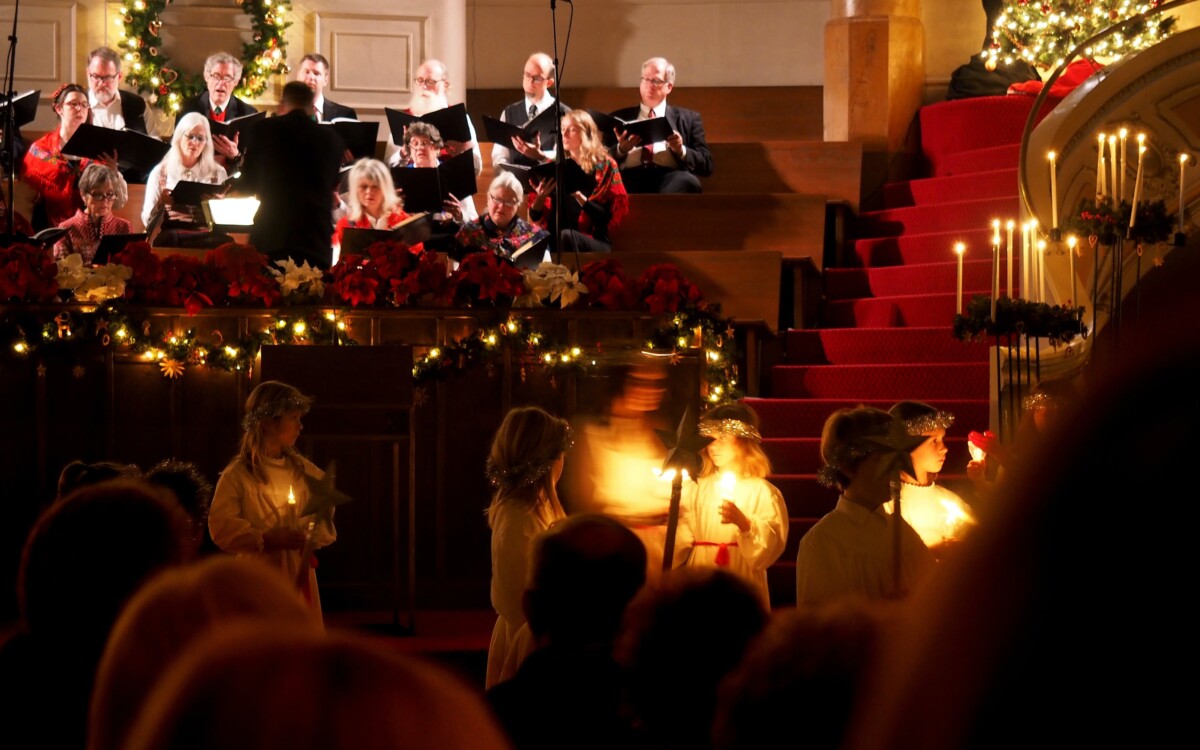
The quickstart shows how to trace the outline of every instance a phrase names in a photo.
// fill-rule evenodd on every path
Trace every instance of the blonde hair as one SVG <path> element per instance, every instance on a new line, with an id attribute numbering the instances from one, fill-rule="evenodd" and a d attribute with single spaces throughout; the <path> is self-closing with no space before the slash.
<path id="1" fill-rule="evenodd" d="M 386 216 L 396 209 L 402 207 L 402 202 L 396 192 L 389 168 L 381 161 L 370 158 L 360 158 L 351 168 L 348 180 L 349 190 L 348 202 L 349 206 L 348 215 L 351 221 L 357 221 L 363 217 L 364 209 L 358 199 L 357 190 L 359 184 L 364 181 L 376 184 L 383 194 L 383 203 L 380 216 Z"/>
<path id="2" fill-rule="evenodd" d="M 770 461 L 761 445 L 761 441 L 750 437 L 735 436 L 734 442 L 738 450 L 737 469 L 743 476 L 765 478 L 771 473 Z M 736 420 L 751 426 L 757 432 L 759 425 L 758 414 L 750 407 L 742 403 L 732 403 L 716 407 L 704 415 L 704 421 Z M 702 467 L 700 476 L 707 476 L 715 473 L 717 468 L 710 458 L 707 449 L 701 451 Z"/>
<path id="3" fill-rule="evenodd" d="M 543 512 L 549 517 L 560 517 L 564 514 L 557 496 L 551 467 L 570 445 L 570 427 L 566 421 L 554 416 L 537 406 L 515 407 L 508 412 L 494 436 L 487 465 L 489 477 L 496 488 L 496 492 L 487 510 L 488 523 L 491 527 L 501 505 L 514 503 L 531 511 Z"/>
<path id="4" fill-rule="evenodd" d="M 321 628 L 296 590 L 279 574 L 258 559 L 215 555 L 190 566 L 163 571 L 148 581 L 127 604 L 113 628 L 98 669 L 89 715 L 88 750 L 115 750 L 121 747 L 161 675 L 180 652 L 204 635 L 233 622 L 254 621 Z"/>
<path id="5" fill-rule="evenodd" d="M 577 109 L 565 113 L 562 118 L 564 130 L 568 121 L 578 126 L 581 133 L 580 157 L 576 160 L 585 172 L 592 173 L 609 156 L 594 120 L 586 111 Z"/>
<path id="6" fill-rule="evenodd" d="M 311 400 L 294 387 L 279 381 L 264 381 L 254 388 L 244 405 L 246 414 L 243 420 L 243 434 L 237 457 L 243 462 L 250 474 L 264 484 L 269 482 L 263 463 L 263 454 L 265 439 L 265 425 L 269 422 L 273 423 L 286 414 L 295 411 L 306 414 L 311 404 Z M 294 447 L 283 446 L 283 455 L 297 479 L 304 475 L 305 469 L 302 458 Z"/>

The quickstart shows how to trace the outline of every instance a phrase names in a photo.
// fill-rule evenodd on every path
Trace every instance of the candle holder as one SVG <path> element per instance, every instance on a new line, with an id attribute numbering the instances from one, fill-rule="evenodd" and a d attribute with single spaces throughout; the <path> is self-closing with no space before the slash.
<path id="1" fill-rule="evenodd" d="M 1049 235 L 1052 242 L 1058 243 L 1062 242 L 1063 236 L 1062 231 L 1059 227 L 1055 227 L 1050 230 Z"/>

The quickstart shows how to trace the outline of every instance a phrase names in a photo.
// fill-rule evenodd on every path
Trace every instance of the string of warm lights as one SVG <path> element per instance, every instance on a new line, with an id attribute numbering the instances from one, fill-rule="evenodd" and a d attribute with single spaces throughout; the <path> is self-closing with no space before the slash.
<path id="1" fill-rule="evenodd" d="M 123 58 L 126 82 L 148 97 L 150 103 L 170 114 L 177 114 L 186 100 L 205 91 L 205 84 L 201 73 L 185 73 L 171 66 L 169 57 L 164 53 L 160 34 L 163 25 L 161 15 L 170 0 L 132 0 L 117 9 L 114 22 L 120 29 L 116 45 Z M 254 99 L 264 92 L 272 75 L 287 75 L 285 30 L 290 26 L 291 0 L 237 0 L 237 4 L 250 20 L 252 40 L 242 45 L 243 77 L 234 93 L 238 97 Z"/>
<path id="2" fill-rule="evenodd" d="M 1044 70 L 1059 68 L 1071 51 L 1098 33 L 1141 14 L 1152 12 L 1159 2 L 1132 2 L 1128 0 L 1074 0 L 1052 3 L 1035 1 L 1007 4 L 993 25 L 991 45 L 980 54 L 986 66 L 992 70 L 999 64 L 1009 66 L 1020 60 Z M 1115 60 L 1159 42 L 1171 33 L 1177 17 L 1152 14 L 1147 18 L 1105 38 L 1082 51 L 1085 58 Z"/>
<path id="3" fill-rule="evenodd" d="M 28 358 L 58 350 L 98 347 L 157 365 L 164 377 L 179 378 L 189 367 L 204 367 L 252 375 L 261 347 L 278 344 L 355 345 L 347 309 L 310 309 L 277 312 L 269 324 L 236 340 L 226 338 L 217 330 L 204 335 L 194 327 L 184 329 L 156 326 L 155 320 L 140 310 L 114 301 L 95 306 L 73 306 L 57 310 L 9 309 L 0 318 L 0 345 L 14 357 Z M 583 372 L 606 364 L 601 345 L 586 347 L 552 340 L 535 326 L 533 318 L 509 313 L 501 322 L 483 325 L 478 332 L 446 345 L 426 348 L 413 366 L 414 384 L 419 386 L 471 367 L 484 366 L 492 374 L 506 351 L 523 382 L 535 367 L 549 373 L 552 384 L 565 371 Z M 741 398 L 736 362 L 738 353 L 731 319 L 722 318 L 716 305 L 713 309 L 678 312 L 653 332 L 646 344 L 649 353 L 670 357 L 674 363 L 685 354 L 703 353 L 702 397 L 711 406 Z"/>

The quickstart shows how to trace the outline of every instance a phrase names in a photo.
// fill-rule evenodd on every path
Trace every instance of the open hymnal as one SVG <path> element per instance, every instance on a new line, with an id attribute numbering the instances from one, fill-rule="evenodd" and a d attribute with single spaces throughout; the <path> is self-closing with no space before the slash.
<path id="1" fill-rule="evenodd" d="M 123 168 L 131 168 L 145 173 L 157 165 L 170 150 L 170 144 L 142 133 L 126 129 L 120 130 L 105 128 L 85 123 L 81 125 L 62 147 L 62 153 L 67 155 L 102 160 L 106 154 L 117 153 L 118 165 Z"/>
<path id="2" fill-rule="evenodd" d="M 391 132 L 393 142 L 400 146 L 403 140 L 403 133 L 408 126 L 417 121 L 425 122 L 435 127 L 443 141 L 467 142 L 472 140 L 465 105 L 460 103 L 419 116 L 386 107 L 385 112 Z"/>
<path id="3" fill-rule="evenodd" d="M 474 164 L 473 149 L 467 150 L 442 162 L 436 167 L 417 167 L 399 166 L 390 168 L 396 188 L 402 192 L 405 210 L 439 212 L 443 210 L 443 202 L 449 199 L 460 200 L 478 192 Z"/>
<path id="4" fill-rule="evenodd" d="M 606 144 L 610 146 L 615 145 L 617 141 L 616 132 L 623 131 L 630 135 L 637 135 L 643 144 L 666 141 L 674 131 L 664 116 L 640 120 L 627 121 L 599 111 L 589 109 L 588 112 L 596 123 L 598 129 Z"/>

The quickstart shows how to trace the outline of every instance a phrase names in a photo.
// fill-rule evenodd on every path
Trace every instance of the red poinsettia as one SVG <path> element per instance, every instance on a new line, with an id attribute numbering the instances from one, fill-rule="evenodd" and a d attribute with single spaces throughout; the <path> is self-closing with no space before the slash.
<path id="1" fill-rule="evenodd" d="M 162 259 L 153 253 L 148 242 L 132 242 L 111 257 L 111 262 L 129 267 L 133 274 L 126 284 L 125 298 L 131 302 L 144 303 L 150 302 L 149 297 L 157 297 L 163 287 Z"/>
<path id="2" fill-rule="evenodd" d="M 636 301 L 636 288 L 631 283 L 617 260 L 608 259 L 589 262 L 580 270 L 580 281 L 588 290 L 586 297 L 588 306 L 612 310 L 633 309 Z"/>
<path id="3" fill-rule="evenodd" d="M 149 303 L 183 307 L 190 316 L 205 307 L 211 307 L 214 303 L 211 289 L 221 289 L 222 283 L 213 270 L 198 258 L 181 255 L 169 255 L 162 259 L 161 272 L 163 281 L 160 289 L 151 293 Z"/>
<path id="4" fill-rule="evenodd" d="M 375 270 L 366 256 L 358 254 L 343 255 L 339 262 L 331 269 L 332 281 L 327 287 L 328 293 L 335 304 L 348 304 L 352 307 L 369 306 L 375 304 L 379 280 L 375 274 Z"/>
<path id="5" fill-rule="evenodd" d="M 675 312 L 684 309 L 704 306 L 703 296 L 698 287 L 681 274 L 674 264 L 656 264 L 646 269 L 637 282 L 643 307 L 651 313 Z"/>
<path id="6" fill-rule="evenodd" d="M 0 248 L 0 301 L 37 302 L 47 302 L 56 299 L 58 288 L 57 280 L 58 266 L 48 252 L 27 243 L 18 243 L 6 248 Z"/>
<path id="7" fill-rule="evenodd" d="M 524 275 L 517 267 L 489 251 L 471 253 L 461 261 L 458 269 L 451 274 L 449 281 L 453 301 L 466 306 L 471 306 L 479 302 L 508 302 L 525 292 Z"/>
<path id="8" fill-rule="evenodd" d="M 215 270 L 228 284 L 228 298 L 230 303 L 260 303 L 270 308 L 279 304 L 281 297 L 278 283 L 269 270 L 269 258 L 251 246 L 226 243 L 206 253 L 205 264 Z"/>

